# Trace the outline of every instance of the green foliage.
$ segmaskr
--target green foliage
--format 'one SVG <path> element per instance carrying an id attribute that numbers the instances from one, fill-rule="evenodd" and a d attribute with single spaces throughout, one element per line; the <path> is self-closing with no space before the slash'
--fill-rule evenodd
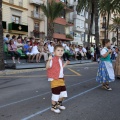
<path id="1" fill-rule="evenodd" d="M 42 6 L 41 4 L 41 9 L 42 9 L 45 15 L 50 23 L 52 22 L 52 24 L 54 20 L 59 17 L 61 13 L 64 8 L 64 6 L 62 2 L 55 2 L 55 0 L 53 0 L 47 4 L 47 6 L 43 4 Z"/>

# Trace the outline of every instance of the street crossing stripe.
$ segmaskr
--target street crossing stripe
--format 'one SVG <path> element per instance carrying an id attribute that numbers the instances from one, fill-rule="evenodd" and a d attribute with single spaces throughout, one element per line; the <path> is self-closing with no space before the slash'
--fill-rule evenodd
<path id="1" fill-rule="evenodd" d="M 80 76 L 82 75 L 72 69 L 70 68 L 68 68 L 69 70 L 79 76 Z"/>
<path id="2" fill-rule="evenodd" d="M 96 89 L 97 88 L 101 86 L 102 85 L 97 85 L 99 86 L 96 86 L 92 88 L 78 94 L 73 96 L 74 97 L 71 97 L 64 101 L 64 103 L 76 98 L 77 97 L 78 97 L 91 91 Z M 47 108 L 42 110 L 38 112 L 36 112 L 36 113 L 22 119 L 20 120 L 28 120 L 32 118 L 45 112 L 49 110 L 51 107 L 49 107 Z"/>
<path id="3" fill-rule="evenodd" d="M 24 99 L 14 102 L 3 105 L 0 106 L 0 109 L 10 106 L 16 104 L 26 101 L 39 97 L 43 96 L 44 95 L 51 93 L 52 92 L 47 92 L 42 94 L 34 96 Z M 83 81 L 85 80 L 81 81 L 83 82 L 78 82 L 78 83 L 67 86 L 67 88 L 71 88 L 70 87 L 79 85 L 90 81 L 95 80 L 95 78 L 92 78 L 88 80 Z"/>

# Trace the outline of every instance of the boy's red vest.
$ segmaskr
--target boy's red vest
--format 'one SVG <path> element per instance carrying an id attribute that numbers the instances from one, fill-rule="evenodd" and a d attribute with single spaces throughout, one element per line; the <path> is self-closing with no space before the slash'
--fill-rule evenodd
<path id="1" fill-rule="evenodd" d="M 58 79 L 59 78 L 60 70 L 59 57 L 55 57 L 57 56 L 53 57 L 52 62 L 52 67 L 47 70 L 48 79 L 49 78 Z"/>

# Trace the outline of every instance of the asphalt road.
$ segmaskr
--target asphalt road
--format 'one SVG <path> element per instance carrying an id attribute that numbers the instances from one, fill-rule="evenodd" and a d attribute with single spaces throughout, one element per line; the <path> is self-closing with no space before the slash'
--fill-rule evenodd
<path id="1" fill-rule="evenodd" d="M 67 109 L 66 110 L 61 112 L 61 114 L 56 114 L 50 111 L 51 101 L 50 103 L 51 98 L 51 94 L 49 82 L 47 81 L 46 72 L 47 71 L 39 71 L 17 74 L 14 75 L 0 76 L 0 120 L 120 120 L 120 80 L 116 80 L 115 82 L 111 83 L 111 87 L 113 88 L 113 91 L 106 91 L 101 88 L 100 84 L 96 83 L 95 79 L 98 65 L 96 63 L 92 64 L 89 64 L 70 66 L 64 70 L 65 75 L 65 79 L 68 93 L 68 98 L 64 101 L 64 105 L 65 105 Z"/>

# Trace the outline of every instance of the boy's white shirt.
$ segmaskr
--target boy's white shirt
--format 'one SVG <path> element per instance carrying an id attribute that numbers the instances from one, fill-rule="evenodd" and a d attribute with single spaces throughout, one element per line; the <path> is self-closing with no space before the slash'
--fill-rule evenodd
<path id="1" fill-rule="evenodd" d="M 60 69 L 59 78 L 63 78 L 64 77 L 63 70 L 63 66 L 62 61 L 63 60 L 59 59 Z M 48 81 L 53 81 L 55 79 L 51 78 L 48 78 Z M 50 64 L 50 69 L 52 67 L 52 63 L 53 63 L 51 59 Z"/>

